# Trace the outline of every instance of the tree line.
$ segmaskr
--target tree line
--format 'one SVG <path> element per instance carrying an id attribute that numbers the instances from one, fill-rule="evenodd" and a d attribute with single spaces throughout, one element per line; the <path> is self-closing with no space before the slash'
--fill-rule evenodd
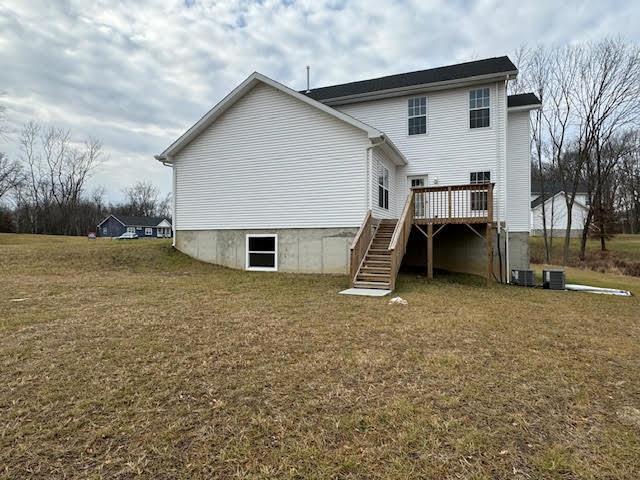
<path id="1" fill-rule="evenodd" d="M 599 240 L 601 250 L 606 250 L 606 244 L 612 233 L 623 231 L 637 234 L 640 230 L 640 51 L 637 45 L 618 39 L 609 38 L 598 42 L 560 46 L 520 47 L 514 57 L 519 70 L 518 80 L 510 84 L 510 93 L 534 91 L 542 101 L 542 108 L 532 113 L 532 187 L 546 197 L 554 194 L 553 185 L 561 185 L 566 194 L 563 200 L 567 210 L 567 224 L 563 240 L 563 262 L 568 264 L 572 214 L 578 189 L 587 194 L 587 216 L 580 240 L 580 259 L 585 260 L 587 239 L 594 236 Z M 542 217 L 546 262 L 550 261 L 553 238 L 551 234 L 548 213 L 542 207 Z"/>
<path id="2" fill-rule="evenodd" d="M 123 201 L 114 204 L 106 201 L 105 187 L 98 187 L 88 192 L 87 183 L 105 159 L 101 141 L 94 138 L 88 138 L 81 142 L 74 141 L 70 131 L 52 126 L 45 126 L 32 121 L 24 125 L 18 136 L 18 153 L 15 159 L 0 152 L 0 232 L 9 232 L 43 234 L 84 235 L 95 230 L 97 223 L 110 213 L 135 216 L 163 216 L 171 219 L 170 196 L 162 197 L 157 187 L 146 181 L 139 181 L 123 190 Z M 1 123 L 0 134 L 7 139 L 6 123 Z"/>

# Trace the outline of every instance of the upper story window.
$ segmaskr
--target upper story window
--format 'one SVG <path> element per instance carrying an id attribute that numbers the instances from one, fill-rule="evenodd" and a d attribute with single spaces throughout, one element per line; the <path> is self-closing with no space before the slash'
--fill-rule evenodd
<path id="1" fill-rule="evenodd" d="M 470 183 L 473 184 L 480 184 L 489 183 L 491 180 L 491 176 L 490 171 L 482 171 L 478 172 L 471 172 L 470 175 Z"/>
<path id="2" fill-rule="evenodd" d="M 380 163 L 378 170 L 378 207 L 388 210 L 389 208 L 389 170 L 385 166 Z"/>
<path id="3" fill-rule="evenodd" d="M 490 88 L 482 88 L 469 91 L 469 96 L 470 128 L 482 128 L 490 126 Z"/>
<path id="4" fill-rule="evenodd" d="M 426 134 L 426 97 L 416 97 L 408 100 L 408 135 Z"/>

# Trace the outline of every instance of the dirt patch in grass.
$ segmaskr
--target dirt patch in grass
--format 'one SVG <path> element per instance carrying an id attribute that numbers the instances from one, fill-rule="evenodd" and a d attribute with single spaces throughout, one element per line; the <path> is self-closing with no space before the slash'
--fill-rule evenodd
<path id="1" fill-rule="evenodd" d="M 639 478 L 640 474 L 640 432 L 634 414 L 640 407 L 640 303 L 638 299 L 555 292 L 494 285 L 488 288 L 468 277 L 445 277 L 430 283 L 414 276 L 401 276 L 397 293 L 410 302 L 406 307 L 388 305 L 388 298 L 354 298 L 335 294 L 347 284 L 346 277 L 239 272 L 197 262 L 171 250 L 166 241 L 113 242 L 70 239 L 47 242 L 19 236 L 0 236 L 0 269 L 4 286 L 0 293 L 0 476 L 11 478 L 267 478 Z M 568 274 L 615 282 L 619 288 L 640 291 L 640 280 L 570 270 Z"/>

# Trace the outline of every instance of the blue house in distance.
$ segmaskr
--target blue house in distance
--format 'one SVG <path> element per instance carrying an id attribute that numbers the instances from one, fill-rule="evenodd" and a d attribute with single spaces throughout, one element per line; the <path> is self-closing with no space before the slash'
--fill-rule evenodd
<path id="1" fill-rule="evenodd" d="M 100 237 L 117 237 L 126 232 L 136 233 L 141 238 L 172 238 L 172 232 L 171 223 L 167 218 L 161 217 L 142 217 L 118 215 L 110 214 L 97 225 L 96 235 Z"/>

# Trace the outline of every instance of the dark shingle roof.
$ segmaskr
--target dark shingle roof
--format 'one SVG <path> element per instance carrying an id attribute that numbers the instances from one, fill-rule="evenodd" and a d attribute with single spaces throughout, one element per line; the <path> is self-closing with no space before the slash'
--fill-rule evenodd
<path id="1" fill-rule="evenodd" d="M 165 219 L 164 217 L 142 217 L 134 216 L 112 215 L 119 220 L 127 226 L 133 226 L 154 227 L 158 225 L 161 221 Z"/>
<path id="2" fill-rule="evenodd" d="M 534 199 L 531 203 L 531 208 L 534 208 L 543 203 L 543 196 L 541 195 Z M 546 193 L 545 192 L 544 199 L 545 201 L 555 195 L 555 192 L 553 195 Z"/>
<path id="3" fill-rule="evenodd" d="M 540 105 L 541 103 L 540 99 L 533 93 L 524 93 L 522 94 L 508 95 L 508 107 L 517 107 L 531 105 Z"/>
<path id="4" fill-rule="evenodd" d="M 546 182 L 544 200 L 545 201 L 561 192 L 571 191 L 573 187 L 564 188 L 560 182 Z M 539 191 L 539 184 L 537 179 L 532 179 L 532 184 L 531 195 L 538 195 L 538 197 L 531 201 L 531 209 L 543 203 L 543 197 Z M 587 185 L 583 182 L 579 182 L 576 190 L 576 194 L 585 194 L 587 191 Z"/>
<path id="5" fill-rule="evenodd" d="M 564 185 L 558 181 L 553 181 L 547 180 L 544 185 L 545 195 L 551 193 L 555 194 L 561 191 L 572 191 L 572 184 Z M 531 195 L 539 195 L 541 194 L 539 186 L 539 179 L 532 176 L 531 185 Z M 588 188 L 585 182 L 579 181 L 577 185 L 576 193 L 587 193 Z"/>
<path id="6" fill-rule="evenodd" d="M 347 96 L 376 92 L 392 89 L 461 79 L 478 76 L 518 71 L 516 67 L 507 56 L 502 56 L 447 66 L 371 79 L 313 89 L 308 93 L 302 90 L 301 92 L 318 101 Z"/>

